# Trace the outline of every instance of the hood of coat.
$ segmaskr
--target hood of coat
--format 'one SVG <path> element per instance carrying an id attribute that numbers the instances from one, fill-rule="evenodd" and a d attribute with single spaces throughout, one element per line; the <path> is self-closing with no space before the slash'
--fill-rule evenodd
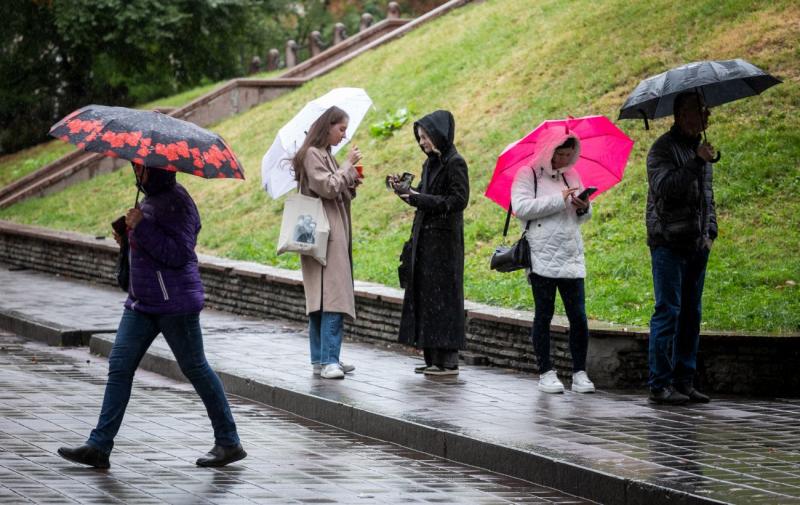
<path id="1" fill-rule="evenodd" d="M 152 196 L 169 190 L 176 186 L 176 173 L 171 171 L 163 170 L 158 168 L 146 167 L 144 168 L 148 172 L 147 181 L 142 184 L 137 179 L 137 186 L 146 196 Z"/>
<path id="2" fill-rule="evenodd" d="M 414 123 L 414 134 L 418 144 L 419 142 L 419 136 L 417 130 L 418 126 L 424 129 L 433 142 L 436 148 L 441 154 L 442 158 L 446 159 L 454 144 L 455 125 L 453 116 L 449 111 L 443 110 L 438 110 L 423 117 Z M 429 156 L 434 155 L 434 153 L 424 153 Z"/>
<path id="3" fill-rule="evenodd" d="M 577 161 L 580 155 L 580 139 L 572 132 L 560 126 L 549 128 L 542 133 L 536 141 L 537 147 L 537 152 L 532 165 L 537 171 L 541 170 L 548 175 L 559 175 L 571 169 Z M 554 170 L 552 167 L 552 160 L 553 154 L 557 147 L 563 144 L 569 138 L 574 138 L 576 143 L 573 154 L 568 164 L 560 169 Z"/>

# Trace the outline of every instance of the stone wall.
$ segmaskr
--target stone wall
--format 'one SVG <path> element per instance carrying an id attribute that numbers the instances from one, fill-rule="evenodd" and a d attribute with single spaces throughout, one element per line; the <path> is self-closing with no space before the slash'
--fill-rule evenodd
<path id="1" fill-rule="evenodd" d="M 697 382 L 708 391 L 745 394 L 798 396 L 800 377 L 796 372 L 800 363 L 800 335 L 776 336 L 716 333 L 701 335 Z M 257 264 L 201 255 L 200 266 L 209 306 L 239 314 L 304 322 L 306 318 L 302 280 L 299 272 Z M 118 249 L 114 241 L 0 221 L 0 262 L 108 285 L 114 285 L 114 267 Z M 529 336 L 532 312 L 496 308 L 467 302 L 467 348 L 461 355 L 471 363 L 497 366 L 535 373 L 537 369 Z M 588 372 L 599 387 L 608 389 L 643 388 L 647 377 L 647 332 L 642 329 L 626 329 L 591 321 Z M 356 281 L 357 321 L 347 325 L 346 335 L 362 340 L 374 342 L 396 342 L 403 291 L 376 284 Z M 560 374 L 567 376 L 571 370 L 566 321 L 556 316 L 552 326 L 554 363 Z"/>

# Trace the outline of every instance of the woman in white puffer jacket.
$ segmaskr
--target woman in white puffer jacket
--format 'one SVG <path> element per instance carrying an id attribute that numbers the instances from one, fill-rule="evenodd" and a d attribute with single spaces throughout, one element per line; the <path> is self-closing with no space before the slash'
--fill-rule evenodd
<path id="1" fill-rule="evenodd" d="M 519 170 L 512 187 L 512 207 L 523 228 L 528 227 L 527 236 L 531 252 L 531 269 L 528 273 L 533 293 L 535 312 L 531 335 L 540 370 L 539 389 L 548 393 L 563 393 L 564 387 L 553 368 L 550 356 L 550 325 L 554 311 L 556 289 L 560 293 L 569 321 L 569 344 L 573 362 L 572 391 L 584 393 L 594 392 L 594 386 L 585 371 L 588 342 L 588 327 L 585 305 L 584 279 L 586 274 L 580 225 L 591 217 L 591 204 L 577 197 L 584 188 L 573 167 L 580 154 L 580 140 L 572 133 L 560 128 L 550 128 L 537 141 L 537 156 L 530 165 Z"/>

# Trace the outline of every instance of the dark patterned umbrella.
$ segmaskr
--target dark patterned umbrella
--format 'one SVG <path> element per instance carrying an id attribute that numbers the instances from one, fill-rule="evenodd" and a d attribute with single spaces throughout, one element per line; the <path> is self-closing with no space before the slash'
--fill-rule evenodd
<path id="1" fill-rule="evenodd" d="M 129 160 L 144 166 L 182 172 L 205 178 L 225 178 L 244 179 L 243 169 L 230 148 L 221 137 L 192 123 L 171 117 L 158 112 L 97 105 L 88 105 L 69 114 L 50 129 L 50 135 L 75 145 L 80 149 Z"/>

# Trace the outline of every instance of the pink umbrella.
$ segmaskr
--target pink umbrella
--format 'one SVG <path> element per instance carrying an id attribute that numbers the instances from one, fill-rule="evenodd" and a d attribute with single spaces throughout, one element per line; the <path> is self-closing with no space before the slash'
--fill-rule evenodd
<path id="1" fill-rule="evenodd" d="M 594 197 L 621 181 L 628 158 L 634 142 L 605 116 L 587 116 L 587 117 L 545 121 L 523 138 L 507 146 L 498 158 L 492 178 L 485 193 L 486 197 L 507 209 L 510 203 L 511 189 L 517 170 L 534 162 L 537 150 L 537 139 L 547 130 L 553 128 L 564 128 L 566 132 L 571 132 L 579 138 L 581 145 L 579 158 L 574 167 L 585 187 L 595 186 L 599 189 L 590 198 Z"/>

